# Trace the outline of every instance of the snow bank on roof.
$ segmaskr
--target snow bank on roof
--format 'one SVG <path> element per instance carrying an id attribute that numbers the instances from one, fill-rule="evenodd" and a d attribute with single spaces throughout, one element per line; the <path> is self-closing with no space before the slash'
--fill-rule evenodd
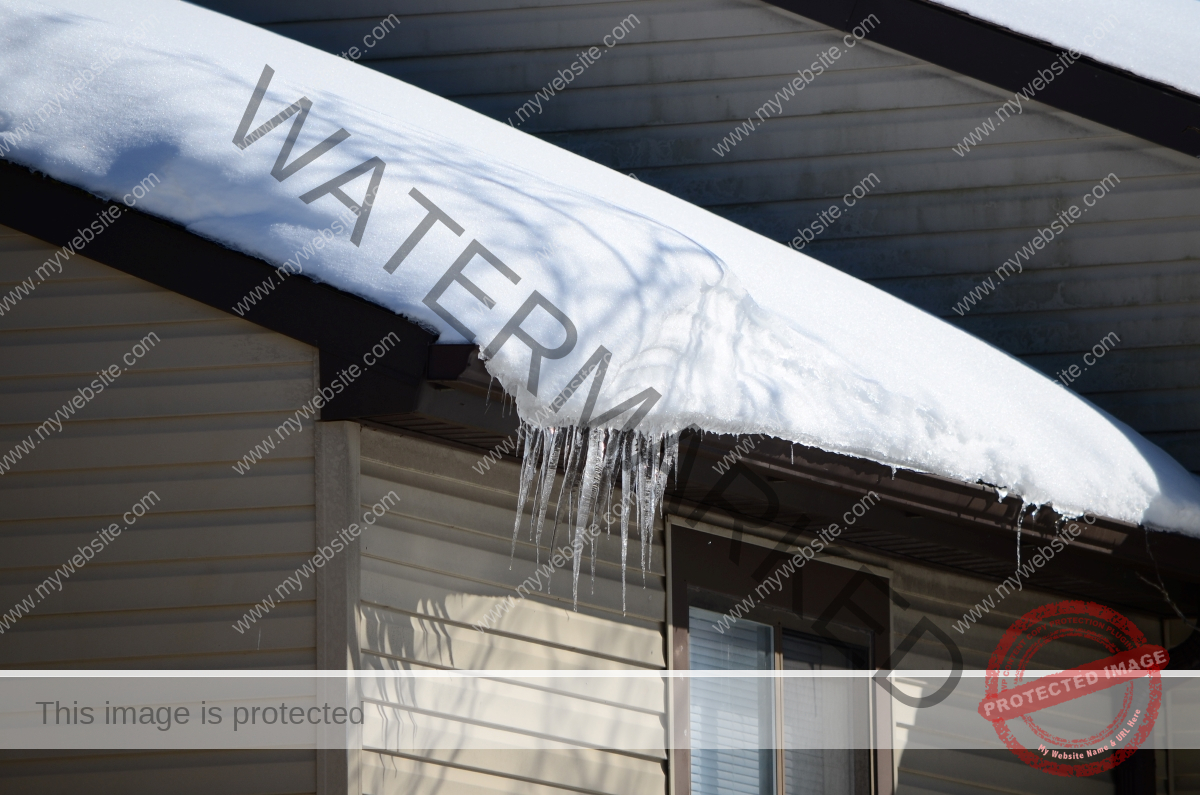
<path id="1" fill-rule="evenodd" d="M 1200 3 L 1195 0 L 999 0 L 932 0 L 937 3 L 1039 40 L 1086 55 L 1101 62 L 1200 97 Z"/>
<path id="2" fill-rule="evenodd" d="M 151 171 L 162 181 L 137 206 L 273 263 L 301 262 L 305 273 L 440 330 L 443 342 L 471 338 L 494 348 L 489 365 L 526 418 L 544 427 L 580 419 L 591 380 L 565 405 L 552 402 L 591 358 L 611 353 L 592 421 L 627 399 L 660 395 L 638 429 L 662 433 L 694 425 L 715 432 L 759 433 L 969 482 L 983 481 L 1071 515 L 1084 512 L 1196 533 L 1200 527 L 1200 485 L 1178 463 L 1120 422 L 1015 359 L 854 278 L 629 178 L 369 69 L 184 3 L 64 0 L 48 5 L 0 0 L 0 104 L 13 145 L 6 157 L 107 197 L 124 196 Z M 359 245 L 350 241 L 345 208 L 328 184 L 356 166 L 386 163 Z M 300 113 L 273 127 L 267 121 L 304 95 L 312 106 L 281 170 L 275 163 Z M 434 223 L 392 273 L 383 267 L 430 215 L 430 205 L 451 220 Z M 271 81 L 252 120 L 245 149 L 232 143 L 261 76 Z M 341 128 L 350 136 L 280 181 L 297 159 Z M 371 171 L 341 186 L 347 201 L 364 202 Z M 517 333 L 496 345 L 510 319 L 540 300 Z M 523 334 L 545 347 L 536 368 Z M 297 256 L 323 230 L 330 240 Z M 628 410 L 605 424 L 618 427 L 635 414 Z"/>

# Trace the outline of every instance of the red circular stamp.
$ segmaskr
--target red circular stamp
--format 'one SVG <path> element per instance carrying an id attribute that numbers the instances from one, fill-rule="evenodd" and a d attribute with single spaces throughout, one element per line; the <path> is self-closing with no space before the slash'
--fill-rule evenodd
<path id="1" fill-rule="evenodd" d="M 1169 660 L 1165 648 L 1148 644 L 1145 635 L 1132 622 L 1114 610 L 1092 602 L 1067 600 L 1034 609 L 1010 626 L 990 659 L 979 713 L 992 723 L 1000 739 L 1023 761 L 1037 769 L 1060 776 L 1089 776 L 1111 769 L 1126 759 L 1147 740 L 1158 714 L 1162 692 L 1159 672 Z M 1078 649 L 1093 647 L 1098 658 L 1070 669 L 1052 672 L 1045 663 L 1052 658 L 1048 648 L 1052 642 L 1070 642 Z"/>

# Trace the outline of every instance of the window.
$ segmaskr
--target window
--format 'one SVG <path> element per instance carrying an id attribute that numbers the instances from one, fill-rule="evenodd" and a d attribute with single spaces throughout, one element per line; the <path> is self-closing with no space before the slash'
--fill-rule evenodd
<path id="1" fill-rule="evenodd" d="M 692 795 L 836 795 L 870 792 L 869 782 L 855 780 L 864 774 L 854 751 L 848 750 L 869 719 L 869 705 L 855 691 L 854 683 L 841 679 L 783 678 L 696 678 L 691 679 L 690 698 L 691 755 L 690 778 Z M 689 668 L 694 671 L 823 671 L 861 669 L 865 654 L 801 633 L 742 618 L 727 628 L 721 627 L 722 613 L 689 606 Z"/>
<path id="2" fill-rule="evenodd" d="M 886 648 L 888 618 L 887 581 L 880 578 L 860 589 L 864 576 L 855 569 L 823 563 L 809 563 L 773 594 L 758 594 L 747 611 L 747 596 L 776 565 L 769 549 L 674 526 L 672 548 L 673 666 L 694 671 L 779 671 L 780 676 L 693 676 L 676 688 L 675 725 L 688 728 L 686 739 L 678 739 L 675 759 L 676 795 L 867 795 L 891 792 L 890 752 L 871 750 L 875 721 L 870 696 L 870 678 L 791 676 L 788 672 L 846 671 L 872 669 L 877 648 Z M 850 610 L 839 608 L 846 593 L 854 594 Z"/>

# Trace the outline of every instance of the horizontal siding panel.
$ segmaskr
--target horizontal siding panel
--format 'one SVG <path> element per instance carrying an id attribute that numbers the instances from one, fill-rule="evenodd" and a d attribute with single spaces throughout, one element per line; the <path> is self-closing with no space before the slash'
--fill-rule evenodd
<path id="1" fill-rule="evenodd" d="M 626 34 L 623 44 L 651 40 L 681 40 L 711 38 L 719 30 L 724 35 L 742 36 L 776 33 L 783 25 L 791 29 L 820 28 L 817 24 L 801 22 L 781 11 L 751 2 L 730 3 L 725 0 L 637 0 L 611 4 L 606 2 L 524 9 L 483 10 L 467 15 L 430 14 L 404 17 L 401 25 L 377 43 L 370 53 L 371 58 L 392 58 L 479 52 L 602 46 L 601 39 L 631 13 L 643 22 Z M 278 23 L 266 25 L 267 29 L 326 51 L 339 52 L 360 42 L 375 21 L 358 19 L 331 19 L 318 23 Z"/>
<path id="2" fill-rule="evenodd" d="M 1094 396 L 1105 392 L 1124 391 L 1139 392 L 1144 390 L 1148 392 L 1200 386 L 1200 346 L 1185 346 L 1127 350 L 1121 350 L 1118 344 L 1094 366 L 1087 369 L 1071 386 L 1075 390 Z M 1076 352 L 1047 355 L 1024 356 L 1025 361 L 1052 377 L 1072 365 L 1082 368 L 1086 366 Z"/>
<path id="3" fill-rule="evenodd" d="M 827 30 L 815 30 L 746 37 L 726 37 L 692 41 L 621 43 L 618 59 L 601 47 L 603 54 L 570 82 L 570 89 L 661 84 L 761 76 L 778 74 L 779 86 L 797 75 L 796 69 L 808 67 L 823 52 L 836 45 L 845 55 L 833 62 L 832 70 L 888 67 L 914 64 L 912 59 L 894 51 L 877 48 L 847 51 L 842 41 L 843 34 Z M 543 87 L 579 57 L 580 48 L 526 51 L 518 61 L 512 52 L 489 53 L 371 61 L 372 68 L 447 98 L 456 98 L 458 93 L 477 95 L 535 92 Z M 780 71 L 781 64 L 792 64 L 791 69 Z"/>
<path id="4" fill-rule="evenodd" d="M 133 370 L 121 376 L 74 416 L 85 420 L 104 420 L 261 412 L 292 412 L 312 398 L 314 391 L 313 365 L 307 363 L 150 372 Z M 90 374 L 14 379 L 0 378 L 0 423 L 42 423 L 92 379 Z M 247 448 L 262 440 L 247 435 Z"/>
<path id="5" fill-rule="evenodd" d="M 412 517 L 421 522 L 420 517 L 437 516 L 437 524 L 460 528 L 489 536 L 487 543 L 502 542 L 506 560 L 511 554 L 516 498 L 515 490 L 506 493 L 493 490 L 478 490 L 464 483 L 455 485 L 445 480 L 392 469 L 393 477 L 404 478 L 401 482 L 387 478 L 387 470 L 370 461 L 364 463 L 364 475 L 362 481 L 362 500 L 365 507 L 374 503 L 398 485 L 403 487 L 395 490 L 403 502 L 391 511 L 392 515 Z M 620 565 L 619 520 L 611 526 L 612 535 L 601 532 L 596 541 L 597 560 Z M 530 563 L 527 573 L 532 573 L 535 554 L 530 535 L 532 506 L 527 503 L 517 543 Z M 542 540 L 542 563 L 554 533 L 554 513 L 558 504 L 552 499 L 548 507 Z M 656 535 L 648 572 L 653 575 L 663 575 L 664 555 L 660 533 Z M 631 527 L 628 564 L 640 578 L 640 557 L 636 527 Z M 570 544 L 566 516 L 560 516 L 556 549 Z M 584 564 L 590 569 L 590 548 L 585 548 Z M 614 504 L 620 500 L 619 491 L 614 494 Z M 561 477 L 555 485 L 561 488 Z"/>
<path id="6" fill-rule="evenodd" d="M 863 187 L 872 186 L 869 196 L 860 200 L 863 209 L 871 209 L 882 196 L 897 195 L 910 202 L 912 193 L 995 190 L 1001 185 L 1061 185 L 1060 191 L 1070 193 L 1076 184 L 1088 190 L 1096 183 L 1096 156 L 1104 156 L 1123 180 L 1138 177 L 1164 177 L 1183 187 L 1195 181 L 1172 173 L 1172 165 L 1146 151 L 1117 152 L 1114 139 L 1023 143 L 972 152 L 975 167 L 963 169 L 948 146 L 900 151 L 825 155 L 781 160 L 744 160 L 728 156 L 720 162 L 661 168 L 636 170 L 639 179 L 701 206 L 718 207 L 746 202 L 761 204 L 792 201 L 798 192 L 809 200 L 838 205 L 840 213 L 849 213 L 842 198 L 870 174 L 877 175 Z M 947 132 L 954 126 L 952 121 L 946 124 Z M 1078 193 L 1070 199 L 1078 203 Z"/>
<path id="7" fill-rule="evenodd" d="M 1181 217 L 1196 225 L 1197 221 L 1185 199 L 1200 189 L 1200 175 L 1187 178 L 1171 177 L 1122 180 L 1107 197 L 1088 210 L 1081 199 L 1106 175 L 1100 172 L 1088 181 L 1070 184 L 1022 185 L 923 193 L 921 203 L 914 203 L 910 195 L 885 193 L 868 197 L 849 211 L 840 206 L 841 217 L 819 237 L 824 246 L 846 237 L 862 241 L 874 236 L 927 236 L 934 239 L 945 233 L 971 230 L 1022 231 L 1024 239 L 987 270 L 991 271 L 1023 245 L 1029 245 L 1031 238 L 1057 218 L 1057 213 L 1078 205 L 1082 216 L 1024 264 L 1025 269 L 1037 269 L 1071 262 L 1062 253 L 1072 238 L 1093 225 Z M 736 221 L 738 216 L 752 211 L 763 232 L 778 240 L 791 239 L 797 227 L 806 227 L 831 205 L 830 198 L 756 205 L 751 211 L 743 207 L 714 208 L 719 214 Z"/>
<path id="8" fill-rule="evenodd" d="M 364 685 L 364 698 L 375 705 L 375 716 L 387 728 L 371 740 L 374 746 L 392 750 L 496 743 L 500 747 L 528 747 L 541 739 L 591 749 L 613 749 L 665 759 L 665 734 L 661 720 L 667 689 L 657 676 L 653 680 L 654 692 L 643 681 L 611 678 L 549 680 L 537 677 L 530 681 L 516 675 L 499 679 L 490 677 L 397 679 L 377 676 Z M 364 744 L 369 738 L 364 728 Z"/>
<path id="9" fill-rule="evenodd" d="M 81 791 L 94 795 L 133 795 L 137 793 L 169 792 L 173 795 L 212 795 L 215 791 L 225 795 L 305 795 L 316 792 L 316 759 L 313 751 L 285 750 L 281 751 L 205 751 L 166 753 L 139 752 L 92 754 L 85 752 L 60 753 L 59 758 L 45 757 L 20 760 L 0 760 L 0 786 L 11 792 L 36 792 L 40 795 L 78 795 Z"/>
<path id="10" fill-rule="evenodd" d="M 1089 396 L 1097 405 L 1131 424 L 1151 432 L 1176 432 L 1187 429 L 1200 427 L 1200 389 L 1173 390 L 1093 394 Z"/>
<path id="11" fill-rule="evenodd" d="M 241 0 L 201 0 L 197 5 L 255 24 L 265 24 L 283 22 L 360 19 L 364 21 L 386 16 L 394 11 L 399 17 L 436 13 L 458 13 L 592 4 L 597 0 L 408 0 L 401 9 L 397 9 L 395 0 L 345 0 L 332 7 L 326 0 L 257 0 L 250 4 Z M 605 0 L 605 2 L 626 2 L 631 0 Z"/>
<path id="12" fill-rule="evenodd" d="M 116 283 L 127 281 L 133 278 L 79 255 L 68 259 L 60 258 L 50 271 L 43 271 L 46 275 L 46 282 L 41 281 L 37 273 L 38 268 L 53 258 L 54 253 L 62 250 L 35 239 L 9 229 L 11 235 L 0 237 L 0 285 L 4 285 L 6 290 L 16 283 L 32 278 L 36 286 L 35 291 L 54 284 L 67 283 L 78 283 L 89 280 Z M 0 328 L 4 328 L 4 323 L 0 321 Z M 58 270 L 60 264 L 63 270 Z"/>
<path id="13" fill-rule="evenodd" d="M 619 170 L 682 167 L 756 161 L 784 161 L 801 170 L 810 158 L 861 155 L 868 172 L 879 169 L 875 164 L 888 153 L 933 150 L 925 155 L 943 158 L 945 163 L 960 163 L 961 159 L 950 148 L 995 108 L 993 101 L 980 104 L 897 108 L 825 115 L 783 116 L 772 118 L 722 156 L 713 148 L 742 120 L 700 118 L 674 125 L 560 132 L 543 135 L 544 140 Z M 955 181 L 979 179 L 973 174 L 994 158 L 1007 160 L 1018 169 L 1026 157 L 1071 147 L 1087 146 L 1092 140 L 1120 147 L 1125 141 L 1110 130 L 1060 112 L 1050 111 L 1032 116 L 1004 131 L 1008 144 L 980 148 L 970 154 L 971 168 L 944 168 L 938 175 Z M 904 184 L 898 177 L 879 187 L 901 190 Z M 800 182 L 792 197 L 809 197 Z M 1143 142 L 1140 148 L 1161 150 Z M 942 182 L 935 182 L 935 190 L 943 187 Z"/>
<path id="14" fill-rule="evenodd" d="M 263 461 L 243 477 L 238 475 L 230 467 L 221 465 L 142 468 L 100 471 L 88 470 L 41 474 L 8 474 L 0 484 L 0 520 L 62 518 L 75 516 L 116 517 L 128 511 L 131 505 L 153 489 L 160 501 L 151 509 L 151 513 L 209 511 L 286 506 L 307 506 L 313 503 L 312 460 L 297 459 L 290 461 Z"/>
<path id="15" fill-rule="evenodd" d="M 79 256 L 0 319 L 0 450 L 32 434 L 39 443 L 0 482 L 0 537 L 11 551 L 0 564 L 0 598 L 11 605 L 29 595 L 36 607 L 4 633 L 0 664 L 9 667 L 116 668 L 312 668 L 315 662 L 314 587 L 279 605 L 243 635 L 233 624 L 311 554 L 315 538 L 312 434 L 297 433 L 242 477 L 230 467 L 313 394 L 316 350 Z M 302 792 L 313 789 L 313 753 L 282 766 L 275 790 L 252 777 L 229 788 L 220 783 L 229 770 L 208 777 L 205 791 Z M 39 439 L 34 429 L 94 379 L 96 370 L 114 363 L 127 370 L 99 393 L 58 430 Z M 54 249 L 27 236 L 0 235 L 0 275 L 31 273 Z M 35 588 L 113 522 L 126 529 L 88 562 L 42 598 Z M 100 791 L 119 779 L 98 768 L 69 779 L 88 791 Z M 161 340 L 132 367 L 119 358 L 152 330 Z M 159 499 L 137 523 L 127 526 L 121 516 L 151 490 Z"/>
<path id="16" fill-rule="evenodd" d="M 1200 472 L 1200 431 L 1193 431 L 1160 433 L 1148 432 L 1144 434 L 1151 442 L 1155 443 L 1192 472 Z"/>
<path id="17" fill-rule="evenodd" d="M 1120 343 L 1113 343 L 1116 349 L 1125 350 L 1187 344 L 1200 338 L 1200 314 L 1195 303 L 1182 303 L 1127 307 L 1114 310 L 1102 309 L 1081 309 L 1025 316 L 1016 314 L 968 316 L 956 321 L 957 325 L 1017 355 L 1088 351 L 1109 333 L 1119 330 Z M 1102 368 L 1105 362 L 1102 358 L 1094 367 Z"/>
<path id="18" fill-rule="evenodd" d="M 163 466 L 199 463 L 221 463 L 230 465 L 241 460 L 248 450 L 247 440 L 253 439 L 256 443 L 269 436 L 274 437 L 275 446 L 270 452 L 270 461 L 292 458 L 313 458 L 313 434 L 288 428 L 292 434 L 280 441 L 275 432 L 292 413 L 236 414 L 197 417 L 177 417 L 141 420 L 73 421 L 65 423 L 62 431 L 44 440 L 28 463 L 16 467 L 21 472 L 78 469 L 102 469 L 147 466 Z M 30 434 L 37 440 L 36 425 L 0 425 L 0 448 L 6 451 Z"/>
<path id="19" fill-rule="evenodd" d="M 991 270 L 968 274 L 912 279 L 876 280 L 877 287 L 886 284 L 889 293 L 952 320 L 960 316 L 952 310 L 968 291 L 975 289 L 984 278 L 993 277 L 995 289 L 976 303 L 968 312 L 973 316 L 1021 312 L 1068 312 L 1075 309 L 1133 307 L 1160 304 L 1175 304 L 1200 300 L 1200 259 L 1174 262 L 1152 263 L 1121 263 L 1099 266 L 1079 266 L 1031 269 L 1020 273 L 1014 272 L 1002 281 Z"/>
<path id="20" fill-rule="evenodd" d="M 441 619 L 364 604 L 360 628 L 363 650 L 400 661 L 408 661 L 437 668 L 507 670 L 638 670 L 646 667 L 630 662 L 537 642 L 530 638 L 482 632 L 472 627 L 458 625 Z"/>
<path id="21" fill-rule="evenodd" d="M 539 783 L 531 775 L 505 776 L 488 771 L 437 763 L 430 760 L 390 754 L 364 752 L 362 756 L 362 778 L 363 792 L 372 795 L 399 793 L 406 795 L 441 795 L 452 792 L 456 795 L 563 795 L 580 791 Z M 585 788 L 584 792 L 603 792 Z"/>
<path id="22" fill-rule="evenodd" d="M 711 146 L 752 115 L 790 79 L 773 76 L 673 84 L 668 94 L 658 86 L 639 86 L 604 88 L 575 88 L 543 106 L 543 113 L 533 117 L 521 126 L 525 131 L 539 134 L 574 130 L 617 128 L 725 120 L 730 127 L 713 141 Z M 931 67 L 917 66 L 887 69 L 843 69 L 823 74 L 793 99 L 783 104 L 783 112 L 768 123 L 784 118 L 904 108 L 991 102 L 993 97 L 964 82 L 947 81 Z M 503 121 L 530 97 L 526 93 L 459 97 L 460 104 Z"/>
<path id="23" fill-rule="evenodd" d="M 313 602 L 282 603 L 242 635 L 233 626 L 248 606 L 59 616 L 28 615 L 4 635 L 0 650 L 0 666 L 15 668 L 28 667 L 94 667 L 159 668 L 158 658 L 189 660 L 191 667 L 259 667 L 254 658 L 259 652 L 305 651 L 303 668 L 314 667 L 316 633 Z M 218 662 L 212 665 L 205 664 L 209 656 Z M 179 663 L 171 667 L 190 667 Z M 229 659 L 236 654 L 238 663 Z"/>
<path id="24" fill-rule="evenodd" d="M 162 336 L 159 326 L 187 322 L 213 322 L 213 313 L 210 307 L 173 293 L 165 293 L 159 288 L 131 277 L 120 279 L 65 280 L 65 275 L 38 285 L 34 292 L 22 300 L 20 311 L 10 312 L 0 323 L 0 331 L 82 328 L 92 329 L 110 326 L 149 325 Z M 154 300 L 146 300 L 148 295 L 154 295 Z"/>
<path id="25" fill-rule="evenodd" d="M 562 748 L 536 751 L 516 749 L 495 750 L 471 749 L 451 751 L 431 750 L 422 752 L 421 759 L 437 764 L 453 764 L 464 769 L 485 770 L 512 777 L 523 777 L 533 770 L 539 781 L 535 784 L 544 786 L 549 782 L 555 782 L 578 791 L 616 793 L 623 795 L 663 795 L 662 767 L 660 762 L 619 754 L 605 754 L 602 759 L 583 749 Z"/>
<path id="26" fill-rule="evenodd" d="M 561 601 L 546 603 L 545 597 L 535 591 L 489 625 L 494 632 L 608 657 L 656 668 L 665 667 L 661 623 L 652 621 L 639 622 L 628 614 L 620 626 L 614 625 L 605 613 L 593 610 L 585 599 L 577 613 L 565 617 Z M 492 609 L 515 592 L 511 587 L 489 585 L 462 578 L 374 559 L 364 559 L 361 590 L 364 602 L 413 614 L 421 620 L 430 619 L 450 621 L 465 626 L 481 624 Z M 630 589 L 635 601 L 640 595 L 637 589 Z"/>
<path id="27" fill-rule="evenodd" d="M 48 585 L 49 593 L 36 607 L 34 614 L 39 616 L 240 605 L 247 608 L 268 596 L 276 596 L 276 587 L 312 554 L 201 561 L 177 561 L 114 565 L 103 551 L 62 582 L 62 591 L 56 591 L 53 581 Z M 35 596 L 35 588 L 54 572 L 50 569 L 24 569 L 19 571 L 0 572 L 0 604 L 15 604 L 29 594 Z M 310 579 L 303 583 L 301 592 L 289 595 L 289 603 L 315 599 L 315 582 Z M 59 548 L 60 564 L 78 553 L 77 547 Z M 109 546 L 131 542 L 122 535 Z"/>
<path id="28" fill-rule="evenodd" d="M 478 458 L 471 453 L 407 437 L 363 429 L 360 499 L 365 507 L 393 489 L 401 500 L 362 535 L 360 641 L 364 667 L 389 669 L 421 667 L 498 670 L 659 670 L 663 664 L 665 602 L 661 575 L 652 576 L 645 591 L 635 577 L 629 577 L 629 616 L 621 615 L 619 552 L 611 539 L 598 565 L 595 594 L 589 577 L 590 561 L 583 561 L 578 613 L 572 609 L 570 570 L 555 572 L 551 597 L 536 593 L 514 604 L 487 632 L 474 628 L 533 571 L 535 552 L 523 532 L 513 557 L 512 534 L 518 467 L 507 462 L 482 474 L 471 468 Z M 445 766 L 427 758 L 415 763 L 421 771 L 382 777 L 379 792 L 422 791 L 428 776 L 470 773 L 453 791 L 535 791 L 663 792 L 666 778 L 653 758 L 611 766 L 609 752 L 579 748 L 564 766 L 554 755 L 503 756 L 456 752 L 443 760 L 463 767 Z M 664 687 L 657 677 L 647 680 L 564 680 L 554 683 L 556 696 L 590 719 L 601 709 L 587 700 L 601 698 L 611 707 L 625 705 L 585 729 L 598 735 L 627 726 L 627 741 L 644 745 L 661 759 Z M 504 741 L 505 733 L 535 730 L 553 736 L 578 730 L 557 721 L 542 727 L 537 711 L 520 705 L 540 703 L 550 694 L 510 682 L 491 687 L 496 692 L 481 702 L 498 745 L 520 746 L 520 737 Z M 454 697 L 449 702 L 421 704 L 437 718 L 450 718 L 450 727 L 463 726 Z M 386 735 L 391 752 L 416 742 L 410 735 Z M 391 721 L 395 728 L 431 720 L 424 714 Z M 380 756 L 391 764 L 402 757 Z"/>
<path id="29" fill-rule="evenodd" d="M 944 232 L 937 235 L 913 234 L 824 241 L 819 239 L 804 250 L 813 257 L 833 264 L 849 274 L 869 281 L 878 278 L 911 277 L 929 275 L 980 273 L 980 263 L 994 269 L 1028 243 L 1035 230 L 1029 227 Z M 1099 224 L 1075 224 L 1069 232 L 1054 241 L 1054 260 L 1049 266 L 1066 263 L 1096 265 L 1136 262 L 1166 262 L 1200 258 L 1200 236 L 1195 218 L 1184 217 Z"/>
<path id="30" fill-rule="evenodd" d="M 419 563 L 421 568 L 455 574 L 478 582 L 515 588 L 536 570 L 534 548 L 527 542 L 518 544 L 519 551 L 514 555 L 511 541 L 467 533 L 443 526 L 425 524 L 415 520 L 394 521 L 389 517 L 364 532 L 362 552 L 366 556 L 396 563 Z M 579 584 L 580 597 L 590 604 L 621 612 L 621 568 L 601 558 L 597 562 L 594 584 L 591 578 L 591 557 L 582 560 Z M 629 610 L 647 617 L 664 615 L 665 599 L 660 577 L 650 577 L 646 590 L 648 598 L 630 600 Z M 568 564 L 558 575 L 552 589 L 559 599 L 571 599 L 572 574 Z M 619 540 L 600 537 L 596 546 L 619 560 Z M 631 591 L 635 578 L 640 589 L 640 573 L 626 569 Z M 568 544 L 565 531 L 560 528 L 556 549 Z M 548 553 L 544 544 L 540 562 L 546 563 Z M 404 502 L 410 491 L 398 492 Z"/>
<path id="31" fill-rule="evenodd" d="M 205 558 L 210 559 L 306 554 L 313 549 L 314 510 L 310 507 L 277 507 L 236 511 L 205 511 L 190 513 L 147 514 L 104 549 L 103 562 L 113 564 Z M 5 546 L 4 570 L 62 565 L 64 553 L 93 541 L 99 529 L 106 524 L 94 517 L 71 519 L 51 519 L 0 521 L 0 543 Z"/>
<path id="32" fill-rule="evenodd" d="M 0 332 L 0 363 L 6 378 L 70 374 L 86 375 L 86 385 L 97 370 L 116 364 L 124 372 L 190 368 L 239 367 L 268 364 L 312 362 L 312 349 L 302 343 L 231 318 L 193 323 L 183 323 L 159 327 L 118 325 L 88 328 L 83 334 L 79 329 Z M 133 365 L 128 365 L 122 357 L 151 332 L 161 338 Z"/>

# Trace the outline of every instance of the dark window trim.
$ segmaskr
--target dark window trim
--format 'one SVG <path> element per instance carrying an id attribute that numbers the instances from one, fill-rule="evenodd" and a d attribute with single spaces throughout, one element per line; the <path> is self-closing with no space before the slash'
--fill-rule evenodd
<path id="1" fill-rule="evenodd" d="M 834 643 L 854 645 L 865 633 L 869 638 L 868 657 L 872 670 L 885 666 L 890 646 L 890 582 L 884 577 L 864 574 L 859 570 L 813 560 L 784 581 L 782 590 L 764 597 L 761 604 L 747 618 L 773 624 L 783 621 L 787 628 L 827 637 Z M 670 643 L 671 663 L 673 670 L 689 670 L 689 587 L 728 597 L 731 605 L 754 591 L 763 581 L 754 575 L 776 552 L 771 548 L 687 527 L 668 518 L 671 610 Z M 872 755 L 873 794 L 889 795 L 893 792 L 891 748 L 877 748 Z M 690 724 L 690 689 L 688 679 L 674 679 L 673 716 L 676 737 L 681 736 L 681 727 Z M 690 750 L 676 747 L 673 757 L 675 790 L 671 795 L 690 795 Z M 877 738 L 885 722 L 891 726 L 890 709 L 873 715 Z M 850 605 L 835 605 L 856 579 L 868 580 L 850 592 Z M 827 621 L 822 629 L 813 631 L 812 624 Z"/>
<path id="2" fill-rule="evenodd" d="M 873 13 L 881 21 L 865 39 L 1009 91 L 1019 90 L 1057 58 L 1064 49 L 924 0 L 767 0 L 773 5 L 845 32 Z M 1094 60 L 1085 56 L 1056 78 L 1034 100 L 1195 157 L 1200 157 L 1200 99 L 1181 91 Z"/>

